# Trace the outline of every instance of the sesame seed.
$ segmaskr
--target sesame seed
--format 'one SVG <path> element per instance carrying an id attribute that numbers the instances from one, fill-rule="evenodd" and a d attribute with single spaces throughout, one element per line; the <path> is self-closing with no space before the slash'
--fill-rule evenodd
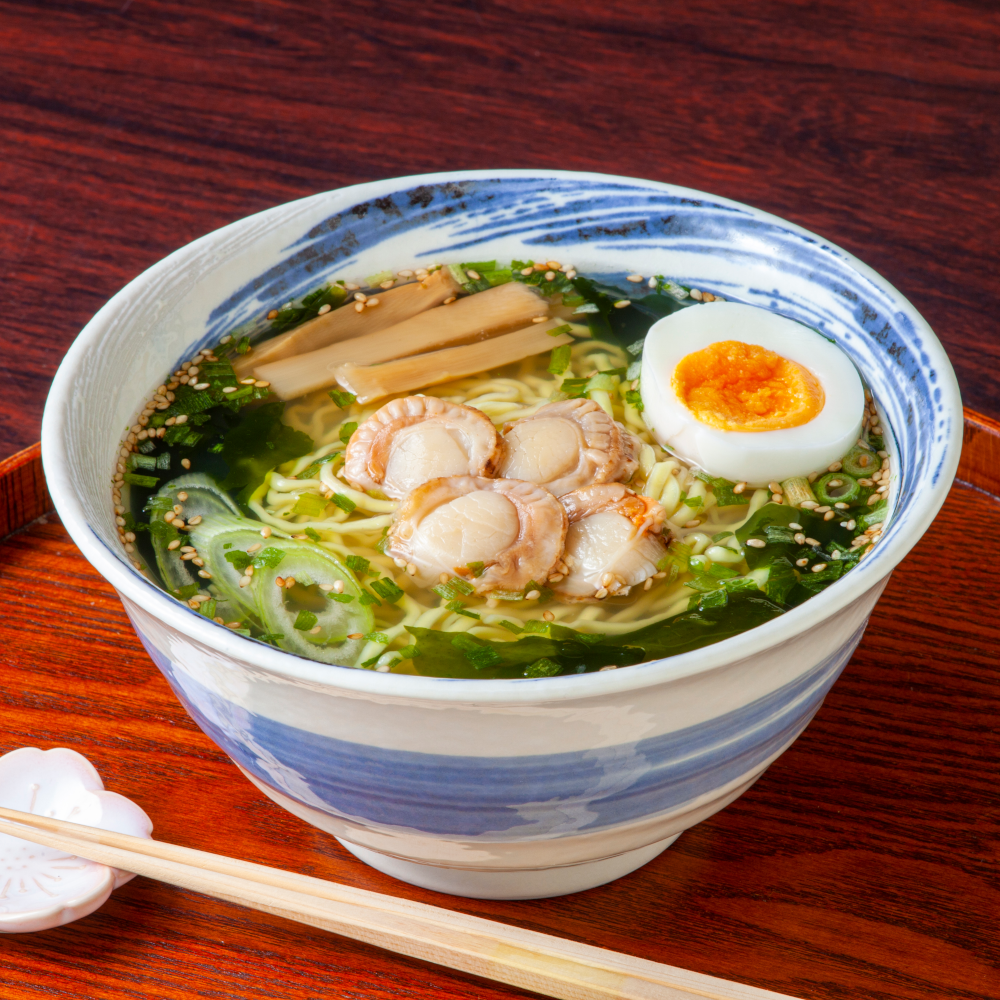
<path id="1" fill-rule="evenodd" d="M 738 495 L 743 493 L 747 486 L 747 482 L 739 482 L 734 486 L 733 490 L 734 494 Z"/>
<path id="2" fill-rule="evenodd" d="M 180 547 L 182 552 L 189 552 L 193 553 L 197 551 L 194 546 L 188 545 L 184 545 Z"/>
<path id="3" fill-rule="evenodd" d="M 782 495 L 778 493 L 772 493 L 771 501 L 779 504 L 782 503 Z"/>
<path id="4" fill-rule="evenodd" d="M 285 584 L 285 579 L 279 576 L 275 578 L 275 583 L 278 588 L 284 588 Z"/>
<path id="5" fill-rule="evenodd" d="M 198 569 L 198 576 L 207 579 L 213 578 L 210 572 L 204 569 Z"/>
<path id="6" fill-rule="evenodd" d="M 796 531 L 801 531 L 803 526 L 795 522 L 791 522 L 788 526 L 791 530 Z"/>
<path id="7" fill-rule="evenodd" d="M 522 269 L 520 273 L 524 276 L 529 276 L 533 273 L 534 269 L 533 267 L 527 267 Z"/>
<path id="8" fill-rule="evenodd" d="M 848 530 L 854 530 L 856 526 L 856 520 L 852 519 L 846 522 L 843 522 L 843 527 Z"/>
<path id="9" fill-rule="evenodd" d="M 135 542 L 136 536 L 134 532 L 129 531 L 124 533 L 124 537 L 127 542 Z"/>
<path id="10" fill-rule="evenodd" d="M 127 542 L 124 547 L 126 552 L 130 553 L 134 551 L 134 546 L 130 543 Z"/>
<path id="11" fill-rule="evenodd" d="M 181 462 L 182 467 L 187 470 L 191 468 L 191 464 L 190 459 L 184 457 Z"/>
<path id="12" fill-rule="evenodd" d="M 818 547 L 820 543 L 815 539 L 810 537 L 806 537 L 805 544 L 814 547 Z"/>
<path id="13" fill-rule="evenodd" d="M 415 564 L 411 562 L 408 562 L 406 568 L 407 573 L 412 576 L 415 576 L 417 572 L 417 568 Z"/>
<path id="14" fill-rule="evenodd" d="M 650 590 L 653 584 L 653 578 L 651 577 L 646 579 L 643 585 L 643 589 L 646 591 Z"/>
<path id="15" fill-rule="evenodd" d="M 548 622 L 554 621 L 555 617 L 554 613 L 550 611 L 544 611 L 542 615 L 543 619 Z"/>
<path id="16" fill-rule="evenodd" d="M 564 574 L 558 573 L 554 573 L 548 577 L 548 581 L 552 583 L 558 583 L 564 579 Z"/>
<path id="17" fill-rule="evenodd" d="M 839 487 L 843 485 L 843 480 L 839 479 L 833 479 L 828 482 L 827 486 L 833 488 Z"/>
<path id="18" fill-rule="evenodd" d="M 332 586 L 332 588 L 335 593 L 342 594 L 344 591 L 345 586 L 343 580 L 336 580 Z"/>
<path id="19" fill-rule="evenodd" d="M 247 553 L 252 553 L 258 551 L 262 547 L 262 543 L 254 543 L 246 549 Z"/>
<path id="20" fill-rule="evenodd" d="M 795 543 L 801 545 L 805 543 L 805 535 L 800 531 L 794 535 L 794 539 Z"/>
<path id="21" fill-rule="evenodd" d="M 172 511 L 167 511 L 163 518 L 165 522 L 170 523 L 176 518 L 176 514 Z"/>
<path id="22" fill-rule="evenodd" d="M 595 593 L 595 597 L 598 599 L 605 599 L 608 595 L 608 590 L 605 588 L 599 588 Z"/>
<path id="23" fill-rule="evenodd" d="M 267 314 L 267 320 L 273 320 L 277 318 L 279 313 L 277 309 L 271 309 Z"/>
<path id="24" fill-rule="evenodd" d="M 480 280 L 480 274 L 474 270 L 470 269 L 465 272 L 470 279 L 475 281 Z"/>
<path id="25" fill-rule="evenodd" d="M 746 545 L 755 548 L 764 548 L 767 544 L 765 540 L 758 538 L 751 538 L 746 541 Z"/>
<path id="26" fill-rule="evenodd" d="M 348 639 L 354 640 L 358 640 L 363 638 L 363 633 L 352 633 L 347 636 Z"/>
<path id="27" fill-rule="evenodd" d="M 693 519 L 685 523 L 684 527 L 691 528 L 699 526 L 702 522 L 698 519 Z"/>
<path id="28" fill-rule="evenodd" d="M 295 586 L 296 581 L 295 578 L 290 576 L 290 577 L 285 578 L 284 585 L 286 589 L 290 589 Z"/>
<path id="29" fill-rule="evenodd" d="M 888 452 L 884 450 L 877 451 L 878 456 L 883 459 L 888 459 Z"/>
<path id="30" fill-rule="evenodd" d="M 807 477 L 809 483 L 814 483 L 819 476 L 819 472 L 810 472 Z"/>
<path id="31" fill-rule="evenodd" d="M 701 301 L 703 297 L 702 293 L 697 289 L 691 289 L 689 293 L 691 297 L 697 301 Z"/>
<path id="32" fill-rule="evenodd" d="M 357 291 L 353 296 L 356 301 L 363 303 L 367 301 L 367 297 L 363 292 Z"/>
<path id="33" fill-rule="evenodd" d="M 849 504 L 842 502 L 836 502 L 834 505 L 835 508 L 841 510 L 845 510 L 849 508 Z"/>
<path id="34" fill-rule="evenodd" d="M 332 306 L 328 303 L 324 303 L 318 310 L 318 315 L 324 315 L 331 311 Z"/>
<path id="35" fill-rule="evenodd" d="M 805 509 L 810 509 L 810 510 L 818 508 L 819 506 L 818 502 L 809 500 L 801 502 L 800 506 Z"/>
<path id="36" fill-rule="evenodd" d="M 708 292 L 704 292 L 702 297 L 704 302 L 710 302 L 715 301 L 715 297 L 712 293 Z"/>
<path id="37" fill-rule="evenodd" d="M 835 561 L 840 561 L 843 557 L 842 552 L 838 550 L 833 552 L 832 557 Z"/>
<path id="38" fill-rule="evenodd" d="M 627 276 L 626 280 L 633 283 L 641 283 L 644 279 L 643 275 L 637 274 L 632 274 Z"/>
<path id="39" fill-rule="evenodd" d="M 533 589 L 525 594 L 525 600 L 537 600 L 541 595 L 539 590 Z"/>
<path id="40" fill-rule="evenodd" d="M 196 391 L 202 391 L 208 388 L 210 384 L 206 382 L 199 382 L 192 387 Z"/>
<path id="41" fill-rule="evenodd" d="M 202 522 L 202 515 L 197 515 L 188 520 L 188 526 L 194 526 Z"/>
<path id="42" fill-rule="evenodd" d="M 543 322 L 549 317 L 545 316 L 536 316 L 538 317 L 533 317 L 532 322 L 536 324 Z"/>
<path id="43" fill-rule="evenodd" d="M 265 538 L 271 537 L 272 533 L 272 528 L 269 526 L 265 526 L 260 530 L 260 534 Z"/>
<path id="44" fill-rule="evenodd" d="M 576 270 L 571 268 L 565 272 L 567 279 L 571 280 L 577 276 Z"/>
<path id="45" fill-rule="evenodd" d="M 317 625 L 308 631 L 311 634 L 316 635 L 321 632 L 321 625 Z"/>
<path id="46" fill-rule="evenodd" d="M 562 268 L 560 262 L 552 260 L 546 262 L 547 267 L 551 270 L 560 271 Z"/>
<path id="47" fill-rule="evenodd" d="M 124 518 L 119 516 L 115 520 L 117 525 L 122 526 L 124 526 L 126 522 Z"/>
<path id="48" fill-rule="evenodd" d="M 808 565 L 808 558 L 803 557 L 796 561 L 795 565 L 799 567 L 804 567 Z"/>
<path id="49" fill-rule="evenodd" d="M 550 282 L 554 280 L 556 275 L 554 271 L 550 270 L 545 273 L 545 280 Z"/>
<path id="50" fill-rule="evenodd" d="M 237 391 L 237 387 L 229 386 L 225 386 L 227 387 L 223 387 L 222 392 L 226 394 L 232 393 Z"/>
<path id="51" fill-rule="evenodd" d="M 354 307 L 355 311 L 359 313 L 363 312 L 365 308 L 364 303 L 360 302 L 355 302 Z"/>
<path id="52" fill-rule="evenodd" d="M 827 567 L 828 563 L 816 563 L 811 568 L 811 572 L 818 573 L 824 571 Z"/>
<path id="53" fill-rule="evenodd" d="M 360 287 L 358 284 L 350 282 L 344 282 L 344 288 L 349 291 L 354 291 L 359 289 Z"/>
<path id="54" fill-rule="evenodd" d="M 381 282 L 379 287 L 385 290 L 392 288 L 395 282 L 393 279 L 388 279 L 388 280 Z"/>
<path id="55" fill-rule="evenodd" d="M 191 376 L 197 375 L 199 372 L 199 368 L 193 364 L 188 371 L 188 375 Z"/>
<path id="56" fill-rule="evenodd" d="M 370 297 L 365 303 L 366 308 L 372 308 L 376 307 L 380 304 L 380 300 L 376 297 Z"/>
<path id="57" fill-rule="evenodd" d="M 881 496 L 877 491 L 869 496 L 867 501 L 867 505 L 874 506 L 881 498 Z"/>
<path id="58" fill-rule="evenodd" d="M 657 580 L 662 579 L 666 577 L 666 571 L 659 571 L 653 574 L 653 579 Z"/>
<path id="59" fill-rule="evenodd" d="M 651 289 L 655 289 L 657 285 L 657 281 L 656 277 L 651 277 L 648 279 L 647 286 Z"/>
<path id="60" fill-rule="evenodd" d="M 783 490 L 779 483 L 775 481 L 768 482 L 768 489 L 774 494 L 782 495 Z"/>
<path id="61" fill-rule="evenodd" d="M 829 510 L 824 515 L 824 520 L 829 521 L 833 519 L 836 515 L 835 511 Z"/>
<path id="62" fill-rule="evenodd" d="M 442 304 L 445 305 L 450 304 L 456 301 L 457 296 L 450 296 L 444 300 Z"/>
<path id="63" fill-rule="evenodd" d="M 239 581 L 239 587 L 242 589 L 249 585 L 251 581 L 250 577 L 244 574 Z"/>
<path id="64" fill-rule="evenodd" d="M 255 388 L 267 388 L 272 384 L 268 381 L 264 380 L 257 380 L 253 383 Z"/>
<path id="65" fill-rule="evenodd" d="M 622 299 L 614 302 L 614 308 L 620 309 L 625 308 L 631 304 L 631 301 L 627 299 Z"/>

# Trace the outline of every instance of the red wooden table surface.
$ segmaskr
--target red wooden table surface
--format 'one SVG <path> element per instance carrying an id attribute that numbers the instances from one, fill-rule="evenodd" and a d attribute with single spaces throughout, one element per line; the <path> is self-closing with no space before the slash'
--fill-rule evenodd
<path id="1" fill-rule="evenodd" d="M 915 302 L 948 347 L 968 405 L 1000 419 L 1000 291 L 995 252 L 1000 224 L 1000 6 L 981 0 L 632 3 L 586 0 L 329 4 L 268 0 L 239 4 L 158 0 L 0 0 L 0 429 L 0 457 L 36 440 L 47 383 L 74 334 L 112 293 L 163 255 L 207 231 L 274 204 L 347 183 L 419 171 L 500 166 L 590 169 L 674 181 L 755 204 L 823 234 L 874 266 Z M 690 832 L 642 872 L 586 894 L 535 903 L 473 903 L 406 888 L 352 860 L 336 843 L 264 802 L 182 712 L 130 631 L 115 597 L 75 551 L 56 522 L 40 523 L 0 546 L 0 753 L 21 744 L 74 746 L 92 758 L 112 788 L 133 796 L 153 814 L 159 837 L 448 905 L 717 975 L 813 998 L 1000 998 L 997 781 L 997 625 L 995 583 L 1000 524 L 997 504 L 975 488 L 957 487 L 940 519 L 890 584 L 859 650 L 808 732 L 741 801 Z M 0 940 L 0 997 L 503 997 L 517 993 L 137 879 L 89 919 L 57 932 Z M 0 521 L 17 498 L 0 486 Z M 1000 466 L 984 450 L 977 460 L 986 474 Z"/>

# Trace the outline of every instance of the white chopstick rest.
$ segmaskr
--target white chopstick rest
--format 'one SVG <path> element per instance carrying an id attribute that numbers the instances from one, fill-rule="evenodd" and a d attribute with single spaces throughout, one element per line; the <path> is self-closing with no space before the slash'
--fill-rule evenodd
<path id="1" fill-rule="evenodd" d="M 96 911 L 106 900 L 113 890 L 135 876 L 131 873 L 77 856 L 72 852 L 49 848 L 0 832 L 0 933 L 41 931 L 69 923 Z M 86 758 L 71 749 L 59 748 L 45 751 L 35 748 L 22 748 L 0 756 L 0 806 L 48 818 L 54 818 L 149 839 L 153 826 L 145 811 L 125 797 L 106 790 L 96 770 Z"/>

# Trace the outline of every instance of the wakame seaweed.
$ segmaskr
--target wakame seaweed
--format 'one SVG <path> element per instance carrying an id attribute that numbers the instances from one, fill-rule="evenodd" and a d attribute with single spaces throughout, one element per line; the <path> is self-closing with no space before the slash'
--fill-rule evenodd
<path id="1" fill-rule="evenodd" d="M 460 633 L 452 633 L 413 626 L 406 626 L 415 641 L 414 669 L 423 674 L 456 678 L 514 678 L 534 675 L 526 672 L 531 665 L 544 658 L 558 665 L 560 674 L 592 672 L 609 665 L 628 666 L 647 660 L 671 656 L 701 648 L 765 623 L 782 614 L 782 608 L 758 592 L 757 596 L 741 592 L 732 596 L 725 606 L 686 612 L 652 624 L 633 632 L 615 636 L 583 634 L 566 627 L 539 621 L 537 625 L 544 633 L 532 633 L 512 641 L 491 641 Z"/>

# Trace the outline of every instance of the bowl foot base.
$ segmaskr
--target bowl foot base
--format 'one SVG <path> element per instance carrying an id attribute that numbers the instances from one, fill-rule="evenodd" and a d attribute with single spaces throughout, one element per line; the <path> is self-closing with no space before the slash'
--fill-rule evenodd
<path id="1" fill-rule="evenodd" d="M 661 853 L 677 839 L 678 833 L 662 841 L 609 858 L 554 868 L 499 871 L 484 871 L 423 864 L 386 855 L 337 838 L 345 848 L 366 864 L 401 881 L 440 892 L 469 898 L 518 900 L 553 897 L 586 890 L 615 880 L 643 866 Z"/>

